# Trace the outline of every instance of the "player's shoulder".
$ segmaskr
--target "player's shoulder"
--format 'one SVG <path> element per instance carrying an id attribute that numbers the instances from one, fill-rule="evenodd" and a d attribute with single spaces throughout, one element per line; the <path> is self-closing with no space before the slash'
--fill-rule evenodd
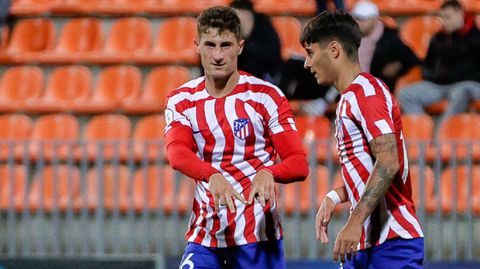
<path id="1" fill-rule="evenodd" d="M 344 92 L 344 96 L 348 99 L 353 98 L 378 97 L 385 98 L 385 96 L 390 94 L 388 89 L 384 82 L 380 79 L 368 73 L 363 72 L 358 75 L 351 84 Z"/>
<path id="2" fill-rule="evenodd" d="M 283 97 L 284 95 L 280 88 L 275 85 L 272 83 L 254 76 L 246 72 L 240 71 L 240 76 L 238 84 L 240 85 L 244 85 L 247 89 L 248 90 L 257 93 L 264 93 L 266 94 L 279 96 Z"/>
<path id="3" fill-rule="evenodd" d="M 182 99 L 189 99 L 189 97 L 194 95 L 195 93 L 199 91 L 199 88 L 204 88 L 205 82 L 205 77 L 203 76 L 191 80 L 181 85 L 175 89 L 169 92 L 168 96 L 167 94 L 167 99 L 173 99 L 171 98 Z"/>

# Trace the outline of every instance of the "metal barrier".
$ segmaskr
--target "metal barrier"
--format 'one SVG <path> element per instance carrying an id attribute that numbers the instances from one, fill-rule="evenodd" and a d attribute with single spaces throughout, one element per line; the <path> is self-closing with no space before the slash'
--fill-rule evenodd
<path id="1" fill-rule="evenodd" d="M 22 141 L 0 141 L 0 255 L 7 257 L 28 257 L 32 256 L 77 257 L 132 254 L 156 254 L 170 256 L 177 256 L 182 254 L 185 243 L 184 235 L 189 217 L 194 181 L 170 170 L 165 158 L 162 141 L 99 141 L 93 144 L 82 141 L 56 141 L 52 142 Z M 419 156 L 410 161 L 415 171 L 414 192 L 418 193 L 417 211 L 426 235 L 426 256 L 428 260 L 473 260 L 480 256 L 480 247 L 477 239 L 479 231 L 480 198 L 478 193 L 480 176 L 477 171 L 477 145 L 455 141 L 448 145 L 429 145 L 420 142 L 409 145 L 417 147 Z M 330 189 L 338 179 L 338 164 L 331 141 L 310 141 L 305 144 L 309 153 L 310 175 L 306 182 L 278 186 L 277 196 L 283 225 L 286 257 L 290 259 L 331 259 L 332 244 L 324 246 L 314 239 L 314 218 L 319 204 L 326 190 Z M 329 231 L 332 241 L 349 216 L 345 208 L 336 212 Z M 444 181 L 448 181 L 450 189 L 446 190 Z"/>

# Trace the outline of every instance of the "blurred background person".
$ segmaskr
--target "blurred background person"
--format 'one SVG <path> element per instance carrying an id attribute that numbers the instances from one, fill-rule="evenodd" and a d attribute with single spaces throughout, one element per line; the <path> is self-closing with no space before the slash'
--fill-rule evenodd
<path id="1" fill-rule="evenodd" d="M 9 15 L 11 4 L 11 0 L 0 0 L 0 42 L 1 44 L 4 40 L 2 39 L 7 38 L 4 36 L 4 32 L 3 30 L 5 25 L 7 25 L 7 21 L 9 17 Z"/>
<path id="2" fill-rule="evenodd" d="M 362 35 L 361 44 L 359 50 L 359 59 L 362 71 L 368 72 L 384 81 L 392 93 L 395 89 L 395 85 L 398 79 L 416 65 L 420 64 L 419 60 L 412 50 L 408 46 L 403 43 L 398 34 L 398 30 L 385 25 L 380 18 L 378 7 L 373 3 L 369 1 L 359 1 L 353 7 L 351 13 L 359 25 Z"/>
<path id="3" fill-rule="evenodd" d="M 420 82 L 401 90 L 398 94 L 402 109 L 405 114 L 416 114 L 425 113 L 424 108 L 443 99 L 448 99 L 449 104 L 442 117 L 447 117 L 454 114 L 465 112 L 472 100 L 480 99 L 480 32 L 475 23 L 474 15 L 466 12 L 459 0 L 446 0 L 441 7 L 439 13 L 444 29 L 435 34 L 431 39 L 422 70 L 424 80 Z"/>
<path id="4" fill-rule="evenodd" d="M 230 5 L 237 13 L 241 21 L 243 35 L 245 39 L 245 45 L 242 52 L 239 56 L 238 61 L 239 70 L 245 71 L 255 76 L 272 82 L 276 79 L 278 80 L 279 71 L 282 64 L 281 53 L 281 45 L 279 37 L 272 24 L 269 17 L 266 15 L 255 11 L 253 3 L 249 0 L 233 0 Z"/>
<path id="5" fill-rule="evenodd" d="M 317 12 L 317 14 L 319 14 L 324 11 L 327 10 L 328 0 L 316 0 Z M 333 0 L 334 5 L 336 10 L 345 10 L 344 0 Z"/>

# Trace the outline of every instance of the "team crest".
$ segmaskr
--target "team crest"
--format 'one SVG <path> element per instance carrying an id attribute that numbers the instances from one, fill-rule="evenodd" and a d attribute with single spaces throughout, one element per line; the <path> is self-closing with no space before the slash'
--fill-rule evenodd
<path id="1" fill-rule="evenodd" d="M 233 124 L 234 126 L 234 135 L 239 138 L 243 140 L 245 140 L 250 134 L 251 130 L 250 125 L 251 125 L 249 119 L 243 119 L 242 118 L 234 120 Z"/>

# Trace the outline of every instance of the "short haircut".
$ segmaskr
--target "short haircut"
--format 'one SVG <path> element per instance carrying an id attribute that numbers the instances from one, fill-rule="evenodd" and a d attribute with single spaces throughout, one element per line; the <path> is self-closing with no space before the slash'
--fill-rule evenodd
<path id="1" fill-rule="evenodd" d="M 441 9 L 449 8 L 449 7 L 457 9 L 461 9 L 462 10 L 464 9 L 462 3 L 460 1 L 456 0 L 447 0 L 443 2 L 440 8 Z"/>
<path id="2" fill-rule="evenodd" d="M 322 47 L 334 40 L 340 43 L 345 51 L 349 59 L 353 61 L 358 60 L 358 49 L 360 45 L 362 35 L 359 27 L 357 23 L 350 14 L 339 11 L 331 12 L 333 11 L 325 11 L 309 21 L 303 30 L 300 39 L 302 46 L 309 45 L 313 43 L 317 43 Z"/>
<path id="3" fill-rule="evenodd" d="M 249 0 L 233 0 L 230 4 L 229 6 L 233 8 L 243 10 L 247 10 L 253 13 L 255 11 L 253 3 Z"/>
<path id="4" fill-rule="evenodd" d="M 218 29 L 220 34 L 226 31 L 232 32 L 238 40 L 242 39 L 241 25 L 240 20 L 233 8 L 221 6 L 215 6 L 204 10 L 200 14 L 197 19 L 197 31 L 199 36 L 205 33 L 211 28 Z"/>

